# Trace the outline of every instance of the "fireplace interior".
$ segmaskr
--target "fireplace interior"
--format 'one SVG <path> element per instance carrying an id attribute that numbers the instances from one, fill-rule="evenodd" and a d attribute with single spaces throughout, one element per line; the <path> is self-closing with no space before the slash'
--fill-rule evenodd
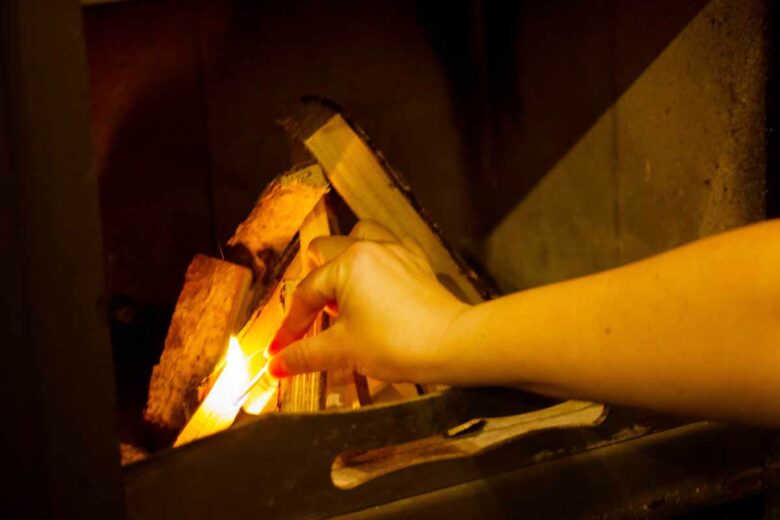
<path id="1" fill-rule="evenodd" d="M 297 168 L 326 163 L 284 124 L 317 104 L 354 127 L 404 179 L 449 246 L 495 295 L 525 289 L 616 267 L 740 225 L 780 216 L 777 178 L 775 9 L 768 0 L 596 1 L 318 2 L 95 0 L 7 0 L 2 7 L 2 181 L 4 292 L 4 455 L 16 485 L 5 488 L 4 509 L 19 518 L 82 515 L 110 518 L 196 518 L 265 516 L 273 518 L 544 517 L 770 517 L 777 512 L 777 433 L 590 403 L 560 402 L 508 389 L 402 389 L 364 406 L 299 414 L 240 414 L 233 427 L 174 449 L 178 433 L 145 420 L 152 370 L 159 363 L 188 267 L 195 255 L 231 261 L 228 242 L 273 179 Z M 328 201 L 346 233 L 361 213 L 333 181 Z"/>

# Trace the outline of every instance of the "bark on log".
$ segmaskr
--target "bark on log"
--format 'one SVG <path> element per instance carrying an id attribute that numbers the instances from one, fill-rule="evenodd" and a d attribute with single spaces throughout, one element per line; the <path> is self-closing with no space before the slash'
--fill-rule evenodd
<path id="1" fill-rule="evenodd" d="M 263 191 L 250 215 L 238 226 L 234 234 L 228 241 L 227 258 L 232 261 L 251 268 L 256 278 L 264 285 L 268 284 L 268 276 L 272 273 L 279 258 L 299 229 L 304 220 L 324 194 L 328 192 L 329 186 L 318 164 L 312 164 L 281 175 L 272 181 Z"/>
<path id="2" fill-rule="evenodd" d="M 149 395 L 144 416 L 147 421 L 168 429 L 181 429 L 198 406 L 198 387 L 202 380 L 210 375 L 227 348 L 229 336 L 239 328 L 246 315 L 252 273 L 244 267 L 202 255 L 196 255 L 186 272 L 184 285 L 177 302 L 160 361 L 153 369 L 149 387 Z"/>
<path id="3" fill-rule="evenodd" d="M 178 301 L 160 363 L 153 369 L 145 418 L 149 421 L 165 428 L 179 429 L 184 426 L 208 390 L 209 384 L 202 384 L 213 372 L 227 345 L 228 335 L 244 325 L 247 308 L 252 309 L 268 282 L 271 274 L 282 260 L 282 254 L 296 235 L 304 219 L 329 188 L 319 165 L 315 164 L 293 170 L 274 179 L 262 193 L 250 215 L 238 227 L 228 243 L 227 255 L 230 260 L 250 268 L 251 272 L 236 265 L 197 255 L 187 273 L 184 287 Z"/>
<path id="4" fill-rule="evenodd" d="M 418 242 L 428 257 L 438 277 L 453 293 L 469 303 L 477 303 L 492 295 L 492 291 L 453 251 L 444 241 L 438 228 L 413 196 L 407 183 L 387 163 L 381 153 L 372 148 L 368 139 L 355 125 L 351 124 L 339 113 L 335 113 L 327 106 L 310 103 L 305 114 L 298 120 L 290 120 L 286 122 L 287 129 L 306 146 L 319 163 L 332 187 L 350 208 L 358 218 L 375 220 L 401 238 L 408 237 Z"/>

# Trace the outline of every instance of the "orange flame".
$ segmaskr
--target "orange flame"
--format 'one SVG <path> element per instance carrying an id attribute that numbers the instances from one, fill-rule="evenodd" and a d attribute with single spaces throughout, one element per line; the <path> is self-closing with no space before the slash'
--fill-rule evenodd
<path id="1" fill-rule="evenodd" d="M 238 340 L 231 336 L 226 356 L 224 367 L 212 388 L 195 413 L 179 435 L 173 446 L 177 446 L 228 428 L 233 422 L 244 400 L 241 395 L 249 383 L 249 372 L 248 359 L 242 350 Z"/>
<path id="2" fill-rule="evenodd" d="M 258 381 L 249 392 L 243 407 L 245 412 L 253 415 L 257 415 L 263 412 L 271 400 L 276 394 L 278 386 L 275 378 L 268 373 L 268 365 L 267 361 L 265 365 L 261 370 Z"/>

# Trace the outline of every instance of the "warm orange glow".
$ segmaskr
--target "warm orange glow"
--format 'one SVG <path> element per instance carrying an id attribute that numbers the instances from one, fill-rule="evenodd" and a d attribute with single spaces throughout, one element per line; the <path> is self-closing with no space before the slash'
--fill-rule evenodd
<path id="1" fill-rule="evenodd" d="M 258 381 L 251 389 L 244 403 L 243 408 L 246 413 L 257 415 L 261 413 L 276 394 L 278 386 L 278 381 L 267 372 L 268 364 L 267 361 L 265 365 L 261 370 Z"/>
<path id="2" fill-rule="evenodd" d="M 224 367 L 212 388 L 195 413 L 179 435 L 173 446 L 177 446 L 228 428 L 233 422 L 244 401 L 242 395 L 250 382 L 248 360 L 236 338 L 231 337 L 226 356 Z"/>

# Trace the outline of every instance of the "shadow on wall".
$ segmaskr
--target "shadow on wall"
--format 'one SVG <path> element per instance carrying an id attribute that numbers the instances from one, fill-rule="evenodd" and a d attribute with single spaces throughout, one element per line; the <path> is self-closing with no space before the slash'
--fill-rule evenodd
<path id="1" fill-rule="evenodd" d="M 471 176 L 471 196 L 478 237 L 489 233 L 529 192 L 707 4 L 708 0 L 637 2 L 630 0 L 597 0 L 585 2 L 513 2 L 466 0 L 446 3 L 419 1 L 415 4 L 432 46 L 448 75 L 453 112 L 459 116 L 458 125 L 467 148 L 465 154 Z"/>
<path id="2" fill-rule="evenodd" d="M 201 86 L 199 82 L 195 9 L 182 3 L 129 2 L 121 4 L 90 7 L 84 10 L 84 23 L 88 48 L 96 170 L 99 176 L 108 291 L 110 295 L 127 295 L 146 304 L 171 304 L 180 288 L 184 271 L 193 253 L 214 251 L 209 194 L 209 158 Z"/>
<path id="3" fill-rule="evenodd" d="M 289 166 L 289 147 L 274 121 L 290 113 L 302 93 L 325 94 L 345 106 L 404 175 L 456 245 L 477 244 L 518 203 L 707 3 L 703 0 L 643 2 L 604 0 L 559 3 L 479 1 L 342 3 L 335 7 L 317 1 L 273 6 L 238 0 L 229 2 L 170 3 L 134 2 L 88 8 L 84 13 L 91 67 L 95 137 L 101 185 L 109 293 L 133 295 L 141 300 L 167 304 L 176 296 L 187 262 L 196 251 L 217 254 L 216 246 L 248 211 L 265 182 Z"/>

